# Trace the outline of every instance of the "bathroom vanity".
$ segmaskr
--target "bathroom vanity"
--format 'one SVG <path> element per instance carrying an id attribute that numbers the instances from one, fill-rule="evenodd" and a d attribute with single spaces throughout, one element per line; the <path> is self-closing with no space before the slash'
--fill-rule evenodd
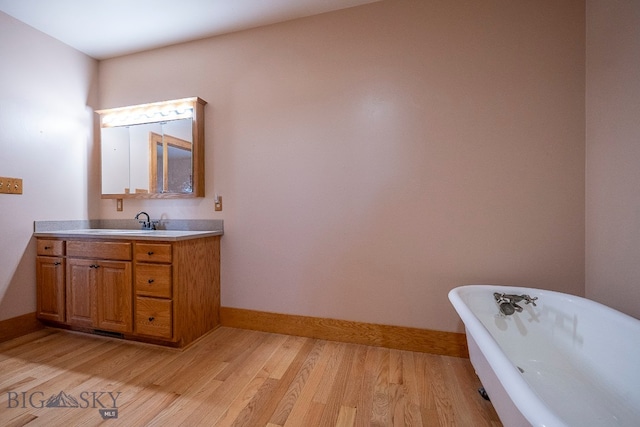
<path id="1" fill-rule="evenodd" d="M 37 315 L 40 320 L 51 326 L 177 347 L 183 347 L 219 325 L 220 291 L 220 231 L 132 230 L 80 229 L 40 232 L 33 233 L 37 240 L 36 276 L 37 284 Z"/>

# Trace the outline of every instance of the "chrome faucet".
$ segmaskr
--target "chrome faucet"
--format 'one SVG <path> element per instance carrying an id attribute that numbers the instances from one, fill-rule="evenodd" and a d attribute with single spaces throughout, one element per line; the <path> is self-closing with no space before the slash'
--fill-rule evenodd
<path id="1" fill-rule="evenodd" d="M 539 298 L 537 297 L 531 297 L 528 295 L 518 295 L 501 293 L 495 292 L 494 297 L 499 306 L 500 312 L 505 315 L 513 315 L 516 311 L 522 313 L 523 309 L 518 303 L 523 301 L 527 304 L 531 304 L 536 307 L 535 301 Z"/>
<path id="2" fill-rule="evenodd" d="M 142 230 L 155 230 L 156 228 L 155 226 L 156 222 L 152 222 L 147 212 L 141 211 L 135 217 L 136 220 L 138 220 L 141 214 L 142 215 L 146 216 L 146 221 L 139 221 L 140 224 L 142 224 Z"/>

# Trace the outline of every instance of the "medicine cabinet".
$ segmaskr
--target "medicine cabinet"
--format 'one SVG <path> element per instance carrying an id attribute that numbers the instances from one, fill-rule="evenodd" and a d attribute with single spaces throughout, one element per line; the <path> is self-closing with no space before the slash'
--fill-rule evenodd
<path id="1" fill-rule="evenodd" d="M 181 198 L 204 197 L 204 108 L 206 102 L 197 97 L 101 110 L 97 111 L 100 117 L 102 188 L 102 198 Z"/>

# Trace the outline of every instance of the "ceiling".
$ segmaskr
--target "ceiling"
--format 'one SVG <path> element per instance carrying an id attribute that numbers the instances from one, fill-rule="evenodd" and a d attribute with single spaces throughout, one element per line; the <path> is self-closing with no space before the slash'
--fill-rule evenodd
<path id="1" fill-rule="evenodd" d="M 166 0 L 0 0 L 0 11 L 13 17 L 96 59 L 103 59 L 169 45 L 304 17 L 374 2 L 379 0 Z"/>

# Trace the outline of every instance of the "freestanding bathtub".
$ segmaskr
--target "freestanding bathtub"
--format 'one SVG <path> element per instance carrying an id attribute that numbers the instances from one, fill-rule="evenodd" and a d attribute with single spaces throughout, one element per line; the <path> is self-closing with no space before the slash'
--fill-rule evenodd
<path id="1" fill-rule="evenodd" d="M 450 290 L 449 298 L 465 325 L 471 362 L 503 424 L 508 427 L 535 426 L 553 427 L 558 426 L 640 426 L 640 321 L 596 302 L 584 298 L 546 290 L 490 285 L 467 285 Z M 523 310 L 510 315 L 502 315 L 493 293 L 537 296 L 536 304 L 517 303 Z"/>

